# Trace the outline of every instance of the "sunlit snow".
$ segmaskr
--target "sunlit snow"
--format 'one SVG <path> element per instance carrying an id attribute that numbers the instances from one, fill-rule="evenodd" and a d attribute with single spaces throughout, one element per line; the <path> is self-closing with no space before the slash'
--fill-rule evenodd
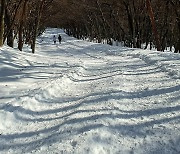
<path id="1" fill-rule="evenodd" d="M 75 39 L 64 34 L 62 30 L 56 29 L 48 29 L 38 40 L 35 54 L 31 54 L 26 46 L 23 52 L 5 46 L 0 49 L 0 154 L 19 154 L 26 153 L 49 154 L 132 154 L 180 154 L 180 55 L 168 52 L 160 52 L 111 46 L 102 44 L 98 44 Z M 62 43 L 53 44 L 52 36 L 61 34 L 62 38 Z"/>

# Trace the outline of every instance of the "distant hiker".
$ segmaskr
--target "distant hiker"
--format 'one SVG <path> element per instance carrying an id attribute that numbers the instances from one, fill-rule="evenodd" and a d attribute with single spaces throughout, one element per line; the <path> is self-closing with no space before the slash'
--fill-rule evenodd
<path id="1" fill-rule="evenodd" d="M 58 37 L 59 43 L 61 43 L 62 39 L 60 33 Z"/>
<path id="2" fill-rule="evenodd" d="M 53 39 L 54 44 L 56 44 L 56 36 L 54 34 Z"/>

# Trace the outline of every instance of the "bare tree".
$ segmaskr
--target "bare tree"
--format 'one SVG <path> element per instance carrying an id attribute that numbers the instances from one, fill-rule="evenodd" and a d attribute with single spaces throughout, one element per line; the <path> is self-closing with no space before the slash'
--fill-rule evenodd
<path id="1" fill-rule="evenodd" d="M 4 45 L 3 44 L 3 40 L 4 30 L 4 24 L 5 10 L 5 4 L 6 0 L 0 0 L 0 46 Z"/>
<path id="2" fill-rule="evenodd" d="M 158 34 L 156 25 L 153 11 L 150 0 L 146 0 L 146 3 L 148 11 L 149 16 L 151 21 L 153 33 L 154 35 L 154 37 L 156 41 L 157 50 L 160 51 L 161 51 L 160 41 L 159 38 L 159 34 Z"/>

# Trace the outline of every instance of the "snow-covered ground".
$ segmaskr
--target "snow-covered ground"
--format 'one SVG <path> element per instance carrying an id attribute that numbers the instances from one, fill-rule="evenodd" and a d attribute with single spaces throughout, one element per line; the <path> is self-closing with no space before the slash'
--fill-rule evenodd
<path id="1" fill-rule="evenodd" d="M 6 46 L 0 49 L 0 154 L 20 154 L 24 153 L 59 154 L 147 154 L 180 154 L 180 55 L 168 52 L 164 53 L 137 49 L 132 49 L 120 47 L 116 47 L 77 40 L 64 34 L 61 30 L 55 29 L 49 29 L 38 39 L 37 50 L 35 54 L 24 52 L 9 48 Z M 52 35 L 62 34 L 63 43 L 54 45 L 52 42 Z"/>

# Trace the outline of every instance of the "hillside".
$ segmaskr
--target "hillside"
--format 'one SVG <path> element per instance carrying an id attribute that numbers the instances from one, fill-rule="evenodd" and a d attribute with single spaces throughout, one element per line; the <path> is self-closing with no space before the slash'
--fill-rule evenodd
<path id="1" fill-rule="evenodd" d="M 23 53 L 15 49 L 10 48 L 6 46 L 0 49 L 0 153 L 3 154 L 39 153 L 43 154 L 47 153 L 78 154 L 131 154 L 135 153 L 142 154 L 180 154 L 180 55 L 169 52 L 160 52 L 121 47 L 117 47 L 78 40 L 68 36 L 61 30 L 57 29 L 47 29 L 45 33 L 37 39 L 36 54 L 31 54 L 28 48 L 24 49 Z M 62 38 L 62 44 L 53 44 L 52 38 L 54 34 L 61 34 Z"/>

